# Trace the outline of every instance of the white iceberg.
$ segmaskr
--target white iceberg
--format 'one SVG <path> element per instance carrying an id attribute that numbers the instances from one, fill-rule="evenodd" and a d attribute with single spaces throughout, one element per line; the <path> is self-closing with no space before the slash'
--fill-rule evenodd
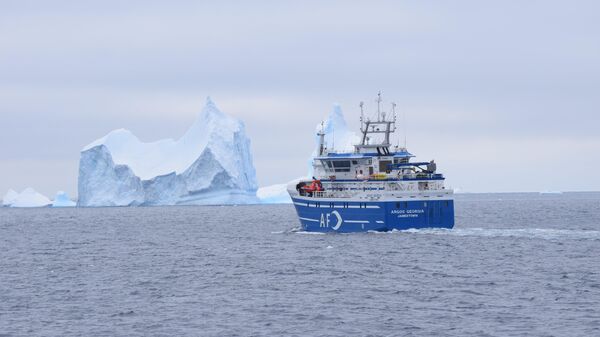
<path id="1" fill-rule="evenodd" d="M 321 123 L 317 124 L 315 132 L 315 142 L 316 146 L 313 153 L 313 157 L 318 154 L 319 146 L 319 138 L 318 134 L 322 129 L 325 134 L 325 143 L 327 146 L 329 151 L 346 152 L 354 152 L 354 145 L 359 144 L 360 140 L 360 136 L 349 129 L 340 105 L 335 103 L 332 110 L 322 124 Z"/>
<path id="2" fill-rule="evenodd" d="M 67 193 L 63 191 L 58 191 L 53 201 L 52 206 L 53 207 L 74 207 L 76 206 L 76 202 L 72 201 L 69 197 Z"/>
<path id="3" fill-rule="evenodd" d="M 540 191 L 539 194 L 544 195 L 552 194 L 557 195 L 559 195 L 563 193 L 562 191 L 552 190 L 543 190 L 545 191 Z"/>
<path id="4" fill-rule="evenodd" d="M 340 105 L 336 103 L 331 111 L 323 122 L 318 124 L 315 129 L 315 147 L 308 162 L 309 164 L 308 177 L 312 176 L 313 172 L 313 158 L 317 156 L 319 152 L 320 140 L 318 135 L 322 130 L 325 134 L 324 140 L 327 150 L 331 152 L 354 152 L 354 145 L 359 144 L 361 137 L 349 129 Z"/>
<path id="5" fill-rule="evenodd" d="M 291 199 L 287 191 L 287 184 L 276 184 L 273 185 L 262 187 L 257 190 L 257 196 L 261 203 L 272 204 L 287 203 L 291 203 Z"/>
<path id="6" fill-rule="evenodd" d="M 18 193 L 11 189 L 6 194 L 3 199 L 3 205 L 11 207 L 44 207 L 50 205 L 52 202 L 48 198 L 34 190 L 33 188 L 27 188 L 20 193 Z"/>
<path id="7" fill-rule="evenodd" d="M 3 206 L 9 206 L 18 198 L 19 194 L 19 193 L 12 189 L 9 189 L 3 198 L 2 203 Z"/>
<path id="8" fill-rule="evenodd" d="M 208 97 L 206 105 L 194 123 L 184 135 L 178 140 L 167 139 L 149 143 L 142 142 L 128 130 L 121 129 L 113 131 L 85 147 L 81 154 L 78 185 L 78 205 L 83 206 L 187 205 L 210 204 L 245 204 L 258 202 L 256 176 L 250 149 L 250 142 L 246 135 L 243 122 L 221 112 Z"/>
<path id="9" fill-rule="evenodd" d="M 308 179 L 312 176 L 313 168 L 313 158 L 318 155 L 319 147 L 319 136 L 316 134 L 324 130 L 325 134 L 325 143 L 329 151 L 350 152 L 354 152 L 354 145 L 360 143 L 360 137 L 354 132 L 349 129 L 341 108 L 339 104 L 334 104 L 333 108 L 322 123 L 317 124 L 315 131 L 315 148 L 309 160 L 309 170 L 307 176 L 298 178 L 284 184 L 277 184 L 258 188 L 257 195 L 261 202 L 269 204 L 276 203 L 291 203 L 291 199 L 287 191 L 287 187 L 291 184 L 295 184 L 304 179 Z"/>
<path id="10" fill-rule="evenodd" d="M 301 177 L 284 184 L 276 184 L 259 188 L 257 192 L 257 196 L 260 200 L 261 203 L 268 204 L 280 204 L 291 203 L 292 201 L 288 192 L 287 193 L 287 189 L 290 184 L 297 184 L 301 180 L 307 179 L 307 177 Z"/>

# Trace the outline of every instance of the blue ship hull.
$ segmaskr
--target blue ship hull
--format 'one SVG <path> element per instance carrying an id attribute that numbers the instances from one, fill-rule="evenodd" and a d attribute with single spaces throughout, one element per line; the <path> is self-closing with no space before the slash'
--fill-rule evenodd
<path id="1" fill-rule="evenodd" d="M 333 202 L 321 199 L 292 198 L 295 207 L 301 223 L 303 230 L 313 232 L 347 232 L 384 231 L 426 228 L 454 228 L 454 209 L 453 200 L 427 200 L 360 202 Z"/>

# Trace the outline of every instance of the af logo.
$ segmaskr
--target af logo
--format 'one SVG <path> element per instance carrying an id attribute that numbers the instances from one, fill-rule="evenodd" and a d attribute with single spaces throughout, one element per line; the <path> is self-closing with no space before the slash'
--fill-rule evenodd
<path id="1" fill-rule="evenodd" d="M 330 225 L 332 225 L 331 216 L 332 215 L 336 217 L 338 219 L 335 221 L 335 225 L 331 226 L 332 230 L 338 230 L 341 226 L 343 222 L 343 220 L 339 212 L 334 210 L 333 212 L 324 214 L 323 213 L 321 214 L 320 223 L 320 227 L 330 227 Z"/>

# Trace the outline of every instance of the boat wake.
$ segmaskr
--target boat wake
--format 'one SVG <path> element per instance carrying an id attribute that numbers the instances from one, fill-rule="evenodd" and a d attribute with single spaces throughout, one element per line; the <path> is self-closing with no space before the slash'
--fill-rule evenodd
<path id="1" fill-rule="evenodd" d="M 530 238 L 552 240 L 562 240 L 566 239 L 583 240 L 600 240 L 600 231 L 594 230 L 579 230 L 561 229 L 539 228 L 456 228 L 452 229 L 411 229 L 400 231 L 393 231 L 390 233 L 404 233 L 413 234 L 436 235 L 466 236 L 489 237 L 505 237 Z"/>
<path id="2" fill-rule="evenodd" d="M 286 230 L 278 231 L 274 231 L 270 233 L 273 234 L 303 234 L 312 235 L 316 234 L 317 235 L 322 235 L 327 233 L 321 232 L 314 232 L 304 231 L 301 226 L 297 226 Z"/>
<path id="3" fill-rule="evenodd" d="M 384 231 L 368 231 L 367 233 L 372 235 L 387 235 L 391 234 L 400 235 L 437 235 L 446 236 L 499 238 L 506 237 L 535 239 L 554 240 L 596 240 L 600 241 L 600 231 L 596 230 L 579 230 L 540 228 L 457 228 L 451 229 L 432 228 L 428 229 L 415 229 Z M 284 231 L 271 232 L 271 234 L 295 234 L 322 235 L 328 233 L 304 231 L 299 227 L 295 227 Z M 364 235 L 365 233 L 356 232 L 358 233 L 330 233 L 338 235 L 342 234 L 357 235 Z"/>

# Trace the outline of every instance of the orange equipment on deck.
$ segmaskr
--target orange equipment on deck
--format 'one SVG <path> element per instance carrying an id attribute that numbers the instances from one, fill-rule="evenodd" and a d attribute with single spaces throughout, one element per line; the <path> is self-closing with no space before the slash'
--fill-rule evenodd
<path id="1" fill-rule="evenodd" d="M 311 184 L 307 186 L 302 186 L 302 189 L 306 192 L 311 193 L 317 191 L 323 191 L 323 189 L 321 181 L 314 179 Z"/>

